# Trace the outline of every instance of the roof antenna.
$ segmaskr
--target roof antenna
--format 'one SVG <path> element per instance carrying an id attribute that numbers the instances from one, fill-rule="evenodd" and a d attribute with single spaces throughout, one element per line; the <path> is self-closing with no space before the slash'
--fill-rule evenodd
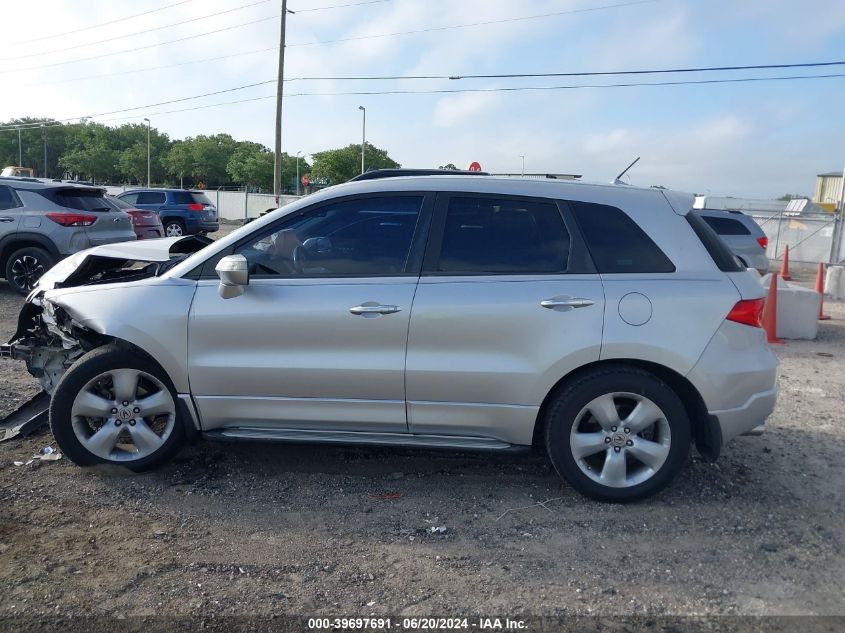
<path id="1" fill-rule="evenodd" d="M 626 167 L 611 183 L 615 185 L 628 184 L 620 180 L 640 159 L 639 155 L 635 160 Z"/>

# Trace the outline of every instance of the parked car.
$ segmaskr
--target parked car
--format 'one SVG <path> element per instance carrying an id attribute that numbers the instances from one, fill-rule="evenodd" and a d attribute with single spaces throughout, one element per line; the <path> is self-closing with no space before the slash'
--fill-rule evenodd
<path id="1" fill-rule="evenodd" d="M 45 183 L 32 178 L 0 177 L 0 272 L 16 292 L 27 295 L 41 275 L 63 257 L 94 246 L 136 239 L 129 217 L 105 202 L 103 189 L 64 184 Z"/>
<path id="2" fill-rule="evenodd" d="M 216 232 L 219 228 L 217 209 L 203 192 L 178 189 L 133 189 L 120 194 L 118 198 L 139 209 L 154 211 L 158 213 L 164 228 L 165 237 L 173 237 Z"/>
<path id="3" fill-rule="evenodd" d="M 137 209 L 127 202 L 111 195 L 105 195 L 106 201 L 116 209 L 124 212 L 129 216 L 133 229 L 138 240 L 149 239 L 156 239 L 164 236 L 164 229 L 158 213 L 149 210 Z"/>
<path id="4" fill-rule="evenodd" d="M 768 237 L 756 222 L 750 217 L 739 211 L 734 211 L 707 209 L 695 211 L 720 237 L 744 267 L 757 269 L 763 275 L 768 273 L 769 263 L 766 253 L 768 242 Z"/>
<path id="5" fill-rule="evenodd" d="M 206 247 L 175 238 L 82 252 L 47 273 L 23 309 L 20 328 L 2 354 L 27 360 L 28 369 L 52 395 L 49 423 L 62 452 L 76 464 L 123 464 L 136 471 L 152 468 L 172 457 L 186 440 L 200 434 L 217 441 L 253 440 L 499 451 L 535 445 L 546 450 L 559 474 L 582 493 L 600 499 L 625 501 L 649 496 L 667 485 L 685 464 L 692 441 L 706 459 L 717 459 L 723 444 L 743 433 L 757 432 L 775 406 L 777 361 L 759 324 L 764 290 L 692 208 L 693 196 L 653 189 L 489 177 L 426 176 L 369 179 L 328 188 L 255 220 Z"/>

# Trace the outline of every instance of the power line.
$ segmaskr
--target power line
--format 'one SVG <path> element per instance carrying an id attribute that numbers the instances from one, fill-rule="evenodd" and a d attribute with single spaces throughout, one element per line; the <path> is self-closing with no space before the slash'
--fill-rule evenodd
<path id="1" fill-rule="evenodd" d="M 288 93 L 285 98 L 320 96 L 340 96 L 438 94 L 489 92 L 553 91 L 560 90 L 593 89 L 603 89 L 637 87 L 693 85 L 700 85 L 778 81 L 841 78 L 845 77 L 844 73 L 818 75 L 796 75 L 765 77 L 752 77 L 651 82 L 640 82 L 601 84 L 583 84 L 548 86 L 534 86 L 409 90 L 324 92 Z M 166 111 L 148 112 L 130 116 L 105 119 L 100 122 L 134 119 L 144 116 L 154 116 L 200 110 L 215 107 L 245 103 L 276 98 L 275 94 L 222 102 Z M 42 123 L 32 123 L 20 125 L 9 124 L 0 126 L 0 130 L 33 129 L 41 127 Z M 95 117 L 101 115 L 90 115 L 86 117 L 75 117 L 43 124 L 45 128 L 60 126 L 63 122 Z M 121 112 L 153 106 L 140 106 L 116 112 Z"/>
<path id="2" fill-rule="evenodd" d="M 311 46 L 407 35 L 498 24 L 597 11 L 654 3 L 662 0 L 633 0 L 633 1 L 587 8 L 561 11 L 535 15 L 509 18 L 472 23 L 434 27 L 398 32 L 375 34 L 338 39 L 287 44 L 288 47 Z M 177 39 L 100 55 L 23 68 L 1 69 L 0 74 L 34 70 L 71 64 L 103 58 L 157 47 L 198 38 L 278 18 L 275 14 L 269 17 Z M 336 7 L 323 7 L 320 9 L 340 8 L 340 4 Z"/>
<path id="3" fill-rule="evenodd" d="M 83 58 L 78 58 L 73 60 L 69 60 L 42 65 L 22 68 L 1 69 L 0 74 L 4 74 L 12 72 L 28 71 L 71 64 L 85 61 L 89 61 L 122 54 L 144 50 L 170 44 L 186 41 L 255 24 L 272 20 L 278 19 L 278 15 L 274 15 L 242 23 L 220 28 L 215 30 L 157 43 L 139 47 L 117 51 L 110 53 Z"/>
<path id="4" fill-rule="evenodd" d="M 0 58 L 0 61 L 8 61 L 27 58 L 43 56 L 102 44 L 171 28 L 199 21 L 245 9 L 269 2 L 271 0 L 258 0 L 258 1 L 214 13 L 193 18 L 179 22 L 176 22 L 131 33 L 112 37 L 97 41 L 83 43 L 63 48 L 51 50 L 5 58 Z"/>
<path id="5" fill-rule="evenodd" d="M 180 1 L 142 12 L 109 21 L 88 26 L 60 33 L 22 40 L 6 43 L 9 47 L 17 45 L 57 38 L 115 24 L 124 21 L 140 17 L 179 6 L 194 1 L 192 0 L 180 0 Z"/>
<path id="6" fill-rule="evenodd" d="M 317 11 L 332 9 L 352 7 L 375 4 L 387 2 L 391 0 L 367 0 L 365 1 L 336 5 L 301 9 L 293 10 L 289 10 L 290 13 L 295 14 Z"/>
<path id="7" fill-rule="evenodd" d="M 288 47 L 299 46 L 321 45 L 363 40 L 407 35 L 434 32 L 464 28 L 492 25 L 567 15 L 592 12 L 655 3 L 661 0 L 634 0 L 628 2 L 585 8 L 560 11 L 534 15 L 508 18 L 478 22 L 425 28 L 406 31 L 358 36 L 328 40 L 288 44 Z"/>

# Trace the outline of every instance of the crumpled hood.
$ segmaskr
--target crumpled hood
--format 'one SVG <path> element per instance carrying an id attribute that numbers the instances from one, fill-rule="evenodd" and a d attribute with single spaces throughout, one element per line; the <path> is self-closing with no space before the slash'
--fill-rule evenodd
<path id="1" fill-rule="evenodd" d="M 62 260 L 40 278 L 32 294 L 58 287 L 78 275 L 81 282 L 87 277 L 106 270 L 119 268 L 127 262 L 168 262 L 171 257 L 181 254 L 190 254 L 200 250 L 212 242 L 209 238 L 194 236 L 184 236 L 117 243 L 98 246 L 74 254 Z"/>

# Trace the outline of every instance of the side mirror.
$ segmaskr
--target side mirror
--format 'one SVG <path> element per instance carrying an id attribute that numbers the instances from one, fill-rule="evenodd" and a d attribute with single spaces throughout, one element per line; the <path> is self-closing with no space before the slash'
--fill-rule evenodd
<path id="1" fill-rule="evenodd" d="M 244 293 L 244 286 L 249 284 L 248 260 L 242 255 L 230 255 L 222 258 L 215 267 L 215 271 L 220 279 L 220 284 L 218 290 L 220 296 L 224 299 L 234 298 Z"/>

